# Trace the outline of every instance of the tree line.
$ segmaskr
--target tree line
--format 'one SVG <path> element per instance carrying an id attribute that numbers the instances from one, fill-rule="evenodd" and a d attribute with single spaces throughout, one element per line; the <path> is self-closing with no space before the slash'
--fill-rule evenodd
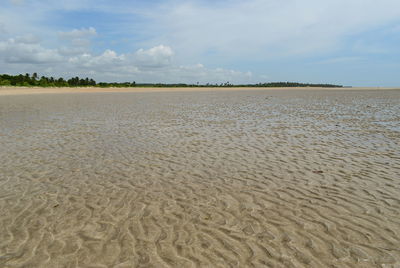
<path id="1" fill-rule="evenodd" d="M 49 77 L 43 76 L 39 77 L 37 73 L 30 74 L 26 73 L 27 74 L 12 75 L 4 74 L 0 75 L 0 86 L 13 86 L 36 87 L 344 87 L 340 85 L 326 84 L 299 83 L 297 82 L 275 82 L 251 84 L 232 84 L 228 82 L 224 83 L 207 84 L 203 84 L 195 83 L 197 84 L 174 83 L 167 84 L 163 83 L 136 83 L 135 81 L 131 82 L 113 82 L 109 83 L 103 82 L 98 83 L 94 80 L 88 77 L 84 78 L 74 77 L 69 79 Z"/>
<path id="2" fill-rule="evenodd" d="M 30 87 L 34 86 L 45 87 L 66 87 L 87 86 L 96 86 L 97 84 L 93 79 L 76 77 L 66 80 L 63 78 L 58 78 L 42 76 L 40 78 L 37 73 L 30 74 L 26 73 L 25 75 L 21 74 L 17 75 L 10 75 L 6 74 L 0 75 L 0 86 L 23 86 Z"/>

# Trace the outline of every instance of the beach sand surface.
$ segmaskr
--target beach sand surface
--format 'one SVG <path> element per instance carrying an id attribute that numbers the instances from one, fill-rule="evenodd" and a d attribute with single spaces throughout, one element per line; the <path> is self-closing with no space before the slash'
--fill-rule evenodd
<path id="1" fill-rule="evenodd" d="M 142 93 L 147 92 L 205 92 L 214 91 L 212 92 L 221 91 L 262 91 L 291 90 L 301 90 L 299 91 L 308 90 L 323 90 L 328 91 L 332 90 L 336 91 L 341 90 L 349 91 L 360 90 L 364 91 L 368 90 L 400 90 L 400 88 L 388 88 L 366 87 L 354 87 L 332 88 L 310 87 L 305 88 L 303 87 L 278 88 L 248 87 L 131 87 L 127 88 L 121 87 L 110 87 L 106 88 L 96 87 L 8 87 L 4 86 L 0 88 L 0 96 L 9 95 L 47 94 L 53 94 L 57 93 L 61 94 L 72 93 L 113 93 L 134 92 L 138 92 Z"/>
<path id="2" fill-rule="evenodd" d="M 219 90 L 159 89 L 131 92 L 110 92 L 88 89 L 36 89 L 36 95 L 31 89 L 1 88 L 0 101 L 0 267 L 339 267 L 400 267 L 400 90 L 320 90 L 316 89 L 276 90 Z M 78 90 L 80 94 L 49 94 L 55 92 L 70 93 Z"/>

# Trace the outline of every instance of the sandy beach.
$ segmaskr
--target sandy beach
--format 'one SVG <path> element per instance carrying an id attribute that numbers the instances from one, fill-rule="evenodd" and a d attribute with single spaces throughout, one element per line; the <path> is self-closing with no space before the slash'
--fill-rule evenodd
<path id="1" fill-rule="evenodd" d="M 0 88 L 0 267 L 295 267 L 400 267 L 400 91 L 368 88 L 330 89 L 188 88 L 165 89 L 161 88 Z"/>
<path id="2" fill-rule="evenodd" d="M 280 88 L 244 87 L 192 87 L 194 88 L 186 87 L 167 88 L 155 87 L 142 87 L 120 88 L 78 87 L 62 87 L 58 88 L 54 87 L 50 87 L 46 88 L 42 87 L 0 87 L 0 96 L 9 95 L 45 94 L 54 94 L 58 93 L 62 94 L 71 93 L 111 93 L 136 92 L 140 93 L 149 92 L 198 92 L 221 91 L 263 91 L 270 90 L 268 91 L 285 90 L 313 90 L 338 91 L 342 90 L 349 91 L 359 90 L 363 91 L 378 90 L 400 90 L 400 88 L 388 88 L 366 87 L 355 87 L 333 88 L 328 88 L 310 87 L 306 88 L 302 87 Z"/>

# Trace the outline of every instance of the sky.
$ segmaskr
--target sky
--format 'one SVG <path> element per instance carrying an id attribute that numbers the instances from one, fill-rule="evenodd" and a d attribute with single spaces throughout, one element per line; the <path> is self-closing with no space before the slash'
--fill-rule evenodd
<path id="1" fill-rule="evenodd" d="M 329 83 L 353 86 L 400 86 L 400 0 L 213 0 L 141 0 L 65 0 L 61 1 L 47 0 L 0 0 L 0 73 L 16 74 L 36 72 L 40 75 L 69 78 L 74 76 L 94 78 L 97 82 L 128 81 L 162 83 L 253 83 L 279 81 L 291 81 L 313 83 Z"/>

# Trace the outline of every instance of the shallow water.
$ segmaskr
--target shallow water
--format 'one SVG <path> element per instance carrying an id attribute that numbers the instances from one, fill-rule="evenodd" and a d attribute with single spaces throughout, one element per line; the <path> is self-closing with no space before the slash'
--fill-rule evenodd
<path id="1" fill-rule="evenodd" d="M 0 96 L 0 267 L 400 267 L 400 91 L 236 91 L 221 92 L 108 93 Z"/>

